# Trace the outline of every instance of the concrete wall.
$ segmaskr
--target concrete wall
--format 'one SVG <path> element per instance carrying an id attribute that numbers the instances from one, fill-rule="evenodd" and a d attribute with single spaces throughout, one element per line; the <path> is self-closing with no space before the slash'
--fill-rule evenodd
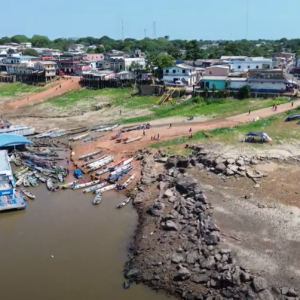
<path id="1" fill-rule="evenodd" d="M 224 80 L 210 80 L 207 79 L 203 80 L 204 84 L 204 88 L 212 89 L 214 83 L 216 85 L 216 89 L 219 90 L 225 89 L 226 87 L 226 81 Z"/>

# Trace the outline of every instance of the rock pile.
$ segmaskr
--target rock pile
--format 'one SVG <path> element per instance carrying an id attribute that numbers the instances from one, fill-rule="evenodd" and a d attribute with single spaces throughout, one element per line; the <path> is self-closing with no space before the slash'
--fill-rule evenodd
<path id="1" fill-rule="evenodd" d="M 141 180 L 138 186 L 138 192 L 134 202 L 138 211 L 140 223 L 137 230 L 134 243 L 132 247 L 132 257 L 125 267 L 125 277 L 131 281 L 143 282 L 155 289 L 164 289 L 168 294 L 176 295 L 188 300 L 205 299 L 209 300 L 226 299 L 297 300 L 298 292 L 291 288 L 285 288 L 279 289 L 268 285 L 266 279 L 255 275 L 238 264 L 236 255 L 232 250 L 219 247 L 220 237 L 220 230 L 212 220 L 212 207 L 197 181 L 186 174 L 186 169 L 191 164 L 196 166 L 198 157 L 168 157 L 165 166 L 165 172 L 156 175 L 153 155 L 143 154 L 142 164 L 144 168 Z M 239 167 L 244 165 L 240 160 L 228 163 L 208 159 L 214 162 L 214 166 L 222 166 L 235 165 Z M 150 204 L 142 202 L 147 198 L 153 199 Z M 154 192 L 150 192 L 151 184 L 157 186 Z M 200 154 L 204 161 L 205 155 Z"/>

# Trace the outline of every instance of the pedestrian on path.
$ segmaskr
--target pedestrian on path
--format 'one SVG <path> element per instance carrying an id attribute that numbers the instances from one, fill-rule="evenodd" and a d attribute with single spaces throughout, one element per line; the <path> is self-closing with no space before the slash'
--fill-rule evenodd
<path id="1" fill-rule="evenodd" d="M 192 132 L 192 128 L 191 129 L 190 127 L 189 132 Z"/>
<path id="2" fill-rule="evenodd" d="M 147 135 L 145 134 L 145 130 L 143 130 L 143 136 Z"/>
<path id="3" fill-rule="evenodd" d="M 121 109 L 119 113 L 120 113 L 121 116 L 122 114 L 122 110 Z"/>
<path id="4" fill-rule="evenodd" d="M 251 110 L 249 110 L 248 115 L 252 114 L 251 113 Z"/>
<path id="5" fill-rule="evenodd" d="M 172 123 L 170 123 L 169 128 L 172 128 Z"/>
<path id="6" fill-rule="evenodd" d="M 160 139 L 160 135 L 158 133 L 157 138 L 158 141 Z"/>
<path id="7" fill-rule="evenodd" d="M 69 165 L 69 160 L 67 160 L 67 164 Z"/>
<path id="8" fill-rule="evenodd" d="M 291 102 L 291 107 L 295 106 L 294 105 L 294 102 Z"/>

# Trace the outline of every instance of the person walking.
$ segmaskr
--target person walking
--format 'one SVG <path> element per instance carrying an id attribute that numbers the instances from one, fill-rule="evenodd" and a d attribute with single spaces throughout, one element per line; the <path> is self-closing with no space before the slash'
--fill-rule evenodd
<path id="1" fill-rule="evenodd" d="M 158 133 L 157 137 L 158 141 L 160 139 L 160 135 Z"/>
<path id="2" fill-rule="evenodd" d="M 119 113 L 120 113 L 121 116 L 122 114 L 122 110 L 121 109 Z"/>
<path id="3" fill-rule="evenodd" d="M 69 160 L 67 160 L 67 164 L 69 165 Z"/>
<path id="4" fill-rule="evenodd" d="M 143 136 L 147 135 L 145 134 L 145 130 L 143 130 Z"/>
<path id="5" fill-rule="evenodd" d="M 191 129 L 190 127 L 189 132 L 192 132 L 192 128 Z"/>
<path id="6" fill-rule="evenodd" d="M 170 123 L 169 128 L 172 128 L 172 123 Z"/>
<path id="7" fill-rule="evenodd" d="M 295 106 L 294 105 L 294 102 L 291 102 L 291 107 Z"/>
<path id="8" fill-rule="evenodd" d="M 251 111 L 252 110 L 249 110 L 248 115 L 250 115 Z"/>

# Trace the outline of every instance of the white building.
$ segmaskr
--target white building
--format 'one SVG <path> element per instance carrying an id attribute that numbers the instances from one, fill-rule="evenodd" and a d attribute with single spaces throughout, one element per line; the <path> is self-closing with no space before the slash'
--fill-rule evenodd
<path id="1" fill-rule="evenodd" d="M 23 42 L 25 43 L 22 43 L 19 45 L 23 48 L 28 49 L 32 48 L 32 43 L 28 42 Z"/>
<path id="2" fill-rule="evenodd" d="M 200 73 L 198 73 L 196 69 L 190 66 L 183 64 L 178 64 L 180 65 L 176 65 L 168 67 L 163 69 L 163 81 L 166 83 L 172 83 L 181 82 L 186 84 L 190 86 L 195 84 L 197 83 L 199 78 L 200 78 Z"/>
<path id="3" fill-rule="evenodd" d="M 258 57 L 255 57 L 251 58 L 234 58 L 228 61 L 228 63 L 230 66 L 232 71 L 235 72 L 243 72 L 251 70 L 260 69 L 273 69 L 273 60 L 268 58 Z"/>
<path id="4" fill-rule="evenodd" d="M 116 72 L 123 71 L 130 71 L 132 67 L 139 65 L 141 69 L 144 69 L 146 67 L 146 63 L 145 58 L 141 57 L 127 58 L 120 57 L 122 58 L 114 57 L 116 58 L 110 58 L 108 61 L 110 65 L 110 69 Z"/>

